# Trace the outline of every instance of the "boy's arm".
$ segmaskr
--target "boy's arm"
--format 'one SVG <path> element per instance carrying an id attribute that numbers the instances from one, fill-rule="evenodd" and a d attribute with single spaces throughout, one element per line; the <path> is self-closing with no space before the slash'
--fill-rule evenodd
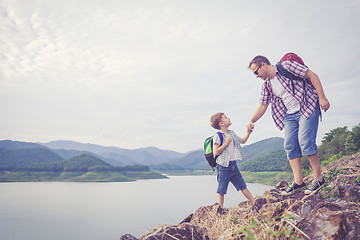
<path id="1" fill-rule="evenodd" d="M 230 136 L 227 136 L 224 144 L 220 146 L 218 145 L 220 144 L 214 143 L 214 150 L 213 148 L 215 156 L 217 156 L 221 154 L 230 143 L 231 143 L 232 139 Z"/>
<path id="2" fill-rule="evenodd" d="M 245 144 L 247 141 L 252 131 L 253 130 L 247 129 L 247 133 L 242 139 L 242 140 L 241 144 Z"/>

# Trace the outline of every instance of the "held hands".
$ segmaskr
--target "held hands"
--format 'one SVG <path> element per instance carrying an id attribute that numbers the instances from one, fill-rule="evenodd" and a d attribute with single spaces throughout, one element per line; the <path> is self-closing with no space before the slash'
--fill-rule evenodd
<path id="1" fill-rule="evenodd" d="M 254 123 L 253 122 L 249 122 L 249 124 L 245 127 L 247 127 L 247 131 L 249 134 L 253 131 L 254 127 Z"/>

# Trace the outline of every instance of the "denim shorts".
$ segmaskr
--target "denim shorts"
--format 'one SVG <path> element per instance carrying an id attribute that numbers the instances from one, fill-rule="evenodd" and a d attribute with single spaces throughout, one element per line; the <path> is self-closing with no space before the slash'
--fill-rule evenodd
<path id="1" fill-rule="evenodd" d="M 237 191 L 243 190 L 247 188 L 246 184 L 237 166 L 236 161 L 231 161 L 228 167 L 224 167 L 218 164 L 217 167 L 217 176 L 218 186 L 217 193 L 223 195 L 227 194 L 227 190 L 229 182 L 233 184 Z"/>
<path id="2" fill-rule="evenodd" d="M 287 154 L 289 160 L 300 157 L 312 155 L 318 153 L 316 142 L 316 137 L 318 128 L 320 109 L 318 103 L 316 107 L 311 116 L 307 119 L 302 116 L 300 112 L 298 112 L 291 114 L 286 114 L 284 120 L 285 125 L 284 128 L 285 132 L 284 143 L 284 148 Z"/>

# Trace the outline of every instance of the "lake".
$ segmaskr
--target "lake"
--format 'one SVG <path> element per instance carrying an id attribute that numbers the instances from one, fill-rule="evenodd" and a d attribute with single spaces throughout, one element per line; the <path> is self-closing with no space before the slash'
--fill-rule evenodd
<path id="1" fill-rule="evenodd" d="M 142 180 L 134 182 L 101 183 L 47 182 L 11 183 L 0 183 L 0 239 L 9 240 L 70 240 L 74 239 L 99 240 L 118 240 L 121 235 L 128 233 L 138 238 L 154 227 L 163 224 L 177 224 L 200 207 L 214 204 L 217 200 L 216 190 L 217 186 L 216 176 L 172 176 L 168 179 L 154 180 Z M 236 206 L 240 201 L 245 201 L 245 197 L 230 184 L 225 200 L 225 207 Z M 248 187 L 253 196 L 261 195 L 267 190 L 274 187 L 261 184 L 248 183 Z"/>

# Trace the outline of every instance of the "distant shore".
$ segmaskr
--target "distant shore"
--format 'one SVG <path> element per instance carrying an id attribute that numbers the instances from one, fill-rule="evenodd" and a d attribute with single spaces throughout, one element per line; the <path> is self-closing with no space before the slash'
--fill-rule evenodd
<path id="1" fill-rule="evenodd" d="M 0 171 L 0 182 L 128 182 L 145 179 L 163 179 L 168 178 L 161 174 L 151 171 L 123 171 L 119 172 L 115 171 L 98 172 L 70 171 L 72 172 L 58 171 Z"/>
<path id="2" fill-rule="evenodd" d="M 242 171 L 241 173 L 246 183 L 260 183 L 271 186 L 275 186 L 278 182 L 283 181 L 290 181 L 292 176 L 292 172 L 281 172 L 277 171 L 269 172 L 254 172 Z M 189 176 L 212 175 L 216 176 L 216 171 L 208 170 L 174 170 L 170 171 L 161 171 L 157 173 L 159 173 L 170 176 Z"/>

